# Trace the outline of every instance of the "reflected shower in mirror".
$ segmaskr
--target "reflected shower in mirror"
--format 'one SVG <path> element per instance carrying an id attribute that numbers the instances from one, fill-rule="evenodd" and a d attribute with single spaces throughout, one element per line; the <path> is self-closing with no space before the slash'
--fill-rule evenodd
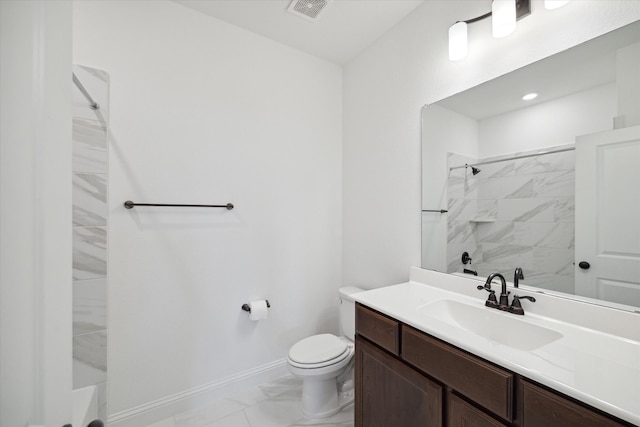
<path id="1" fill-rule="evenodd" d="M 524 270 L 522 285 L 565 294 L 575 294 L 605 300 L 613 306 L 629 305 L 640 306 L 640 285 L 623 279 L 624 285 L 587 290 L 583 283 L 587 270 L 580 269 L 576 253 L 576 236 L 579 243 L 585 234 L 595 232 L 576 229 L 576 188 L 584 188 L 576 180 L 577 137 L 633 127 L 640 116 L 640 84 L 637 74 L 640 64 L 640 21 L 612 32 L 436 103 L 424 107 L 422 113 L 423 140 L 422 145 L 422 267 L 457 274 L 478 274 L 479 279 L 497 271 L 512 279 L 517 266 Z M 532 91 L 539 94 L 535 99 L 526 101 L 521 98 Z M 640 212 L 640 207 L 630 204 L 628 209 Z M 625 245 L 625 250 L 631 254 L 635 249 Z M 465 251 L 469 260 L 462 262 Z"/>

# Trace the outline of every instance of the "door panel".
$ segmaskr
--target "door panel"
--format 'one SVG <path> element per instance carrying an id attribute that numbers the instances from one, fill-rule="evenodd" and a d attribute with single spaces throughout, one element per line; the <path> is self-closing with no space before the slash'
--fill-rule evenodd
<path id="1" fill-rule="evenodd" d="M 575 260 L 576 294 L 640 307 L 640 126 L 636 126 L 576 138 L 576 256 Z M 590 265 L 589 269 L 579 268 L 580 261 L 587 261 Z"/>

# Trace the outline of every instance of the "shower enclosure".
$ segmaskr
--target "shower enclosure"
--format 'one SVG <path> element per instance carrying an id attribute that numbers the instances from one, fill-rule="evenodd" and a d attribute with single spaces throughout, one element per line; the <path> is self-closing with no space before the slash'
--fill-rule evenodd
<path id="1" fill-rule="evenodd" d="M 107 72 L 83 66 L 73 65 L 72 130 L 73 137 L 72 150 L 73 256 L 73 381 L 74 395 L 86 402 L 78 413 L 73 425 L 85 425 L 94 418 L 106 419 L 107 341 L 107 294 L 108 164 L 109 80 Z M 85 406 L 94 409 L 87 412 Z"/>

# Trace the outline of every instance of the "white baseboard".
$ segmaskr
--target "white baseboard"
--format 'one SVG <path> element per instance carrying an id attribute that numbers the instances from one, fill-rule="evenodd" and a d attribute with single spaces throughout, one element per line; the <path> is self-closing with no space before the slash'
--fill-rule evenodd
<path id="1" fill-rule="evenodd" d="M 205 384 L 122 411 L 109 415 L 107 422 L 108 427 L 139 427 L 149 425 L 164 419 L 189 410 L 203 406 L 247 388 L 263 383 L 287 374 L 286 359 L 281 359 L 222 379 Z"/>

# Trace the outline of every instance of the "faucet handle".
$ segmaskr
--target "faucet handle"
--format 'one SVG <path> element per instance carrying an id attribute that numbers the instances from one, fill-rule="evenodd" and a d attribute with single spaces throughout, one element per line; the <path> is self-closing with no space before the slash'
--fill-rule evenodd
<path id="1" fill-rule="evenodd" d="M 509 311 L 512 313 L 520 315 L 524 315 L 524 310 L 521 305 L 520 300 L 522 299 L 526 299 L 532 302 L 534 302 L 537 300 L 533 297 L 529 296 L 522 296 L 514 295 L 513 298 L 511 306 L 509 307 Z"/>
<path id="2" fill-rule="evenodd" d="M 495 294 L 495 290 L 490 289 L 490 284 L 482 286 L 478 284 L 477 289 L 480 290 L 485 290 L 490 293 L 489 294 L 488 298 L 485 304 L 487 306 L 492 307 L 496 307 L 498 306 L 498 302 Z"/>

